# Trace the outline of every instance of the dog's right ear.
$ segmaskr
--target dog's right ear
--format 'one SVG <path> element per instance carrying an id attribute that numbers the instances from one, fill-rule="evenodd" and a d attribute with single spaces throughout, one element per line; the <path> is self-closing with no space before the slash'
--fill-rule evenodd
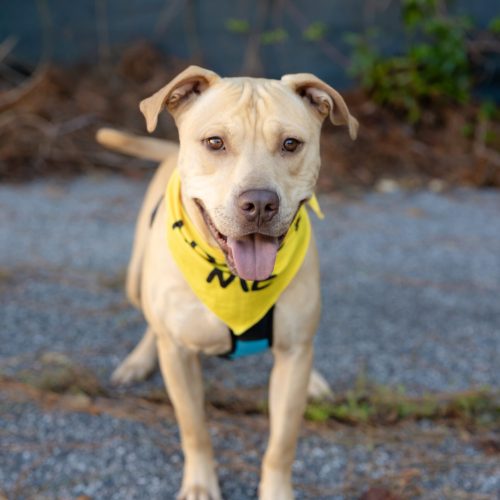
<path id="1" fill-rule="evenodd" d="M 140 102 L 140 109 L 145 117 L 148 132 L 152 132 L 155 130 L 159 113 L 166 107 L 175 118 L 178 111 L 184 108 L 195 96 L 200 94 L 210 86 L 221 79 L 215 72 L 193 65 L 182 72 L 170 82 L 154 94 Z"/>

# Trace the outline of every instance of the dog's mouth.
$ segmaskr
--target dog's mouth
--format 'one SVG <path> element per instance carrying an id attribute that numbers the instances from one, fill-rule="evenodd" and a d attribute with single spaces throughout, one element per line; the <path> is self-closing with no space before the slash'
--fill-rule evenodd
<path id="1" fill-rule="evenodd" d="M 232 273 L 246 280 L 253 281 L 261 281 L 269 278 L 273 272 L 278 250 L 285 237 L 286 233 L 278 237 L 274 237 L 257 232 L 252 233 L 236 238 L 226 236 L 219 231 L 200 200 L 194 200 L 201 212 L 205 222 L 215 240 L 223 252 L 225 256 L 227 264 Z"/>

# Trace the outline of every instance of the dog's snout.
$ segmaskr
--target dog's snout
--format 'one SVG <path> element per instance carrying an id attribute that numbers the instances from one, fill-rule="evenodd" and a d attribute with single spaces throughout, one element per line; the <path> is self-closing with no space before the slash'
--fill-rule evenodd
<path id="1" fill-rule="evenodd" d="M 279 208 L 279 199 L 277 193 L 271 190 L 256 189 L 252 190 L 248 190 L 240 194 L 238 198 L 238 208 L 247 221 L 252 222 L 256 222 L 259 226 L 263 223 L 269 222 L 278 212 Z"/>

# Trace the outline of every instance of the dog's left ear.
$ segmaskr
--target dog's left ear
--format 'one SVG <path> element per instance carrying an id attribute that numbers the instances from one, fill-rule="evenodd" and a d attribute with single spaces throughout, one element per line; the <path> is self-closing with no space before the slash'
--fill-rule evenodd
<path id="1" fill-rule="evenodd" d="M 159 113 L 166 107 L 175 118 L 180 110 L 184 109 L 193 99 L 199 95 L 211 85 L 220 80 L 220 76 L 209 70 L 193 65 L 187 68 L 154 94 L 140 102 L 140 109 L 145 117 L 148 132 L 153 132 L 156 127 Z"/>
<path id="2" fill-rule="evenodd" d="M 338 125 L 347 125 L 351 139 L 355 140 L 357 136 L 359 125 L 358 121 L 351 115 L 347 106 L 341 95 L 334 89 L 320 79 L 313 75 L 308 73 L 293 74 L 285 75 L 281 78 L 282 83 L 288 86 L 301 97 L 308 100 L 311 105 L 315 108 L 323 118 L 329 116 L 333 124 Z"/>

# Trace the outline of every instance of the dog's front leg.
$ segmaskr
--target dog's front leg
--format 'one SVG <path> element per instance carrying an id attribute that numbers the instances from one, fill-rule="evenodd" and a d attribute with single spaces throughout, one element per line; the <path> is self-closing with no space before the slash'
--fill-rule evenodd
<path id="1" fill-rule="evenodd" d="M 216 474 L 211 442 L 205 420 L 204 399 L 201 368 L 198 356 L 194 353 L 178 345 L 166 334 L 158 337 L 158 351 L 161 370 L 171 400 L 175 410 L 180 431 L 182 447 L 185 461 L 182 486 L 177 499 L 220 500 L 221 496 Z"/>
<path id="2" fill-rule="evenodd" d="M 273 348 L 275 363 L 271 374 L 269 400 L 270 414 L 270 437 L 268 447 L 263 460 L 261 481 L 259 488 L 259 500 L 288 500 L 293 498 L 291 475 L 291 470 L 295 455 L 297 439 L 305 407 L 307 395 L 307 388 L 312 366 L 313 348 L 310 340 L 286 349 L 278 347 Z"/>

